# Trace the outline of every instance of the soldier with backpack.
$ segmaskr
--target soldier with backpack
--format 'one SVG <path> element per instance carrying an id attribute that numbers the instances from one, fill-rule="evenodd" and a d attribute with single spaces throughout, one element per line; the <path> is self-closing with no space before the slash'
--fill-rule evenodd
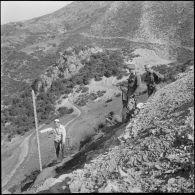
<path id="1" fill-rule="evenodd" d="M 136 97 L 138 94 L 139 96 L 139 89 L 141 85 L 141 79 L 140 74 L 139 76 L 135 70 L 135 65 L 132 64 L 128 66 L 128 67 L 130 74 L 128 79 L 127 86 L 124 86 L 120 87 L 120 88 L 122 92 L 122 101 L 123 105 L 122 112 L 122 121 L 125 122 L 129 121 L 129 120 L 134 114 L 134 110 L 135 112 L 137 102 Z"/>
<path id="2" fill-rule="evenodd" d="M 146 72 L 145 80 L 147 87 L 148 97 L 152 95 L 152 94 L 156 92 L 156 84 L 157 84 L 165 79 L 164 78 L 164 77 L 159 73 L 149 68 L 149 65 L 145 65 L 144 67 Z"/>
<path id="3" fill-rule="evenodd" d="M 135 102 L 136 100 L 136 96 L 139 95 L 139 91 L 141 84 L 141 79 L 140 75 L 136 72 L 135 67 L 136 66 L 132 64 L 128 66 L 128 67 L 130 74 L 128 80 L 128 92 L 127 90 L 128 97 L 128 101 L 130 102 L 129 100 L 131 99 L 135 99 Z"/>
<path id="4" fill-rule="evenodd" d="M 141 83 L 141 79 L 140 75 L 136 72 L 135 66 L 134 64 L 130 64 L 128 67 L 130 74 L 128 80 L 128 87 L 127 87 L 128 89 L 127 93 L 128 97 L 128 103 L 127 107 L 128 111 L 128 115 L 127 120 L 128 120 L 133 117 L 137 106 L 137 101 L 136 97 L 139 95 Z"/>

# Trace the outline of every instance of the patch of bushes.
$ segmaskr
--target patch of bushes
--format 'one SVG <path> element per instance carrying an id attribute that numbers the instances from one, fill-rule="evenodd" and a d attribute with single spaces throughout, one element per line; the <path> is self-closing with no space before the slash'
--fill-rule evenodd
<path id="1" fill-rule="evenodd" d="M 7 134 L 10 134 L 9 139 L 11 139 L 15 133 L 16 134 L 22 135 L 29 130 L 34 127 L 34 114 L 30 87 L 24 89 L 24 90 L 21 94 L 14 96 L 16 97 L 11 98 L 11 102 L 12 102 L 10 106 L 2 111 L 1 116 L 2 114 L 1 122 L 2 126 L 5 126 L 6 122 L 10 122 L 12 124 L 4 128 L 4 132 Z M 51 93 L 46 93 L 42 92 L 37 96 L 36 101 L 36 102 L 38 121 L 40 123 L 42 123 L 52 115 L 55 109 L 54 104 L 54 100 L 55 100 Z"/>
<path id="2" fill-rule="evenodd" d="M 59 108 L 58 109 L 59 115 L 62 116 L 68 114 L 70 114 L 74 111 L 73 108 L 61 107 Z"/>
<path id="3" fill-rule="evenodd" d="M 105 90 L 101 91 L 99 91 L 101 90 L 97 91 L 97 95 L 98 97 L 102 97 L 106 92 Z"/>
<path id="4" fill-rule="evenodd" d="M 68 98 L 68 95 L 65 95 L 61 98 L 65 99 Z"/>
<path id="5" fill-rule="evenodd" d="M 96 93 L 93 93 L 95 92 L 88 94 L 90 93 L 87 93 L 79 95 L 78 99 L 74 102 L 76 105 L 81 106 L 85 106 L 89 100 L 93 100 L 92 101 L 97 99 L 99 97 L 103 96 L 106 92 L 105 90 L 101 91 L 100 90 Z"/>
<path id="6" fill-rule="evenodd" d="M 97 81 L 101 81 L 102 79 L 103 78 L 99 76 L 95 76 L 94 80 Z"/>
<path id="7" fill-rule="evenodd" d="M 118 80 L 122 79 L 123 75 L 121 75 L 121 74 L 117 76 L 117 80 Z"/>
<path id="8" fill-rule="evenodd" d="M 109 99 L 104 102 L 108 103 L 112 101 L 112 100 L 113 99 Z"/>
<path id="9" fill-rule="evenodd" d="M 90 101 L 91 100 L 94 100 L 98 98 L 98 97 L 95 93 L 91 93 L 89 96 Z"/>
<path id="10" fill-rule="evenodd" d="M 98 133 L 103 130 L 106 126 L 107 125 L 103 122 L 101 122 L 97 124 L 96 127 L 94 127 L 95 132 Z"/>
<path id="11" fill-rule="evenodd" d="M 81 89 L 81 93 L 84 93 L 88 91 L 90 89 L 87 87 L 83 86 Z"/>

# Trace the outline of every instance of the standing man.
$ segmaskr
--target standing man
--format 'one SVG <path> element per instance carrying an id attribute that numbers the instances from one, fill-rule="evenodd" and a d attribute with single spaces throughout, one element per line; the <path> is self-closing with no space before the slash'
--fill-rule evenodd
<path id="1" fill-rule="evenodd" d="M 126 122 L 128 113 L 127 104 L 128 106 L 128 97 L 127 90 L 128 92 L 127 87 L 123 86 L 120 86 L 120 90 L 122 91 L 122 122 Z"/>
<path id="2" fill-rule="evenodd" d="M 134 64 L 130 64 L 128 68 L 130 73 L 128 80 L 128 92 L 127 90 L 128 98 L 128 105 L 127 107 L 129 111 L 129 119 L 132 115 L 133 117 L 133 114 L 135 110 L 137 105 L 137 101 L 136 96 L 140 95 L 139 94 L 139 92 L 141 84 L 141 79 L 140 75 L 136 72 L 135 67 L 135 65 Z"/>
<path id="3" fill-rule="evenodd" d="M 130 64 L 128 67 L 130 75 L 129 74 L 128 83 L 128 98 L 131 98 L 134 94 L 135 96 L 139 94 L 139 88 L 141 84 L 141 79 L 140 75 L 136 72 L 135 67 L 135 65 L 134 64 Z"/>
<path id="4" fill-rule="evenodd" d="M 64 154 L 64 148 L 66 136 L 66 130 L 64 126 L 60 124 L 60 123 L 59 119 L 55 119 L 54 122 L 54 126 L 53 130 L 54 136 L 54 144 L 56 152 L 56 155 L 59 162 L 59 155 L 60 149 L 61 147 L 62 157 Z"/>
<path id="5" fill-rule="evenodd" d="M 146 73 L 145 81 L 147 86 L 148 97 L 152 95 L 152 94 L 156 92 L 156 84 L 163 80 L 164 80 L 164 78 L 161 74 L 156 72 L 148 67 L 150 66 L 148 65 L 146 65 L 144 66 Z"/>

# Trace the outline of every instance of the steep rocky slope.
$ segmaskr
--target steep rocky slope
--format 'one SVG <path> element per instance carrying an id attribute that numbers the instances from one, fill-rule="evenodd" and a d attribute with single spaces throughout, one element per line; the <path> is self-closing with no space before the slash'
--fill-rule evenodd
<path id="1" fill-rule="evenodd" d="M 108 135 L 111 133 L 116 137 L 111 139 L 98 141 L 98 139 L 87 146 L 77 155 L 71 161 L 56 169 L 59 174 L 54 178 L 49 178 L 39 187 L 34 186 L 29 192 L 53 192 L 57 193 L 62 192 L 194 192 L 194 98 L 194 71 L 188 71 L 182 75 L 175 81 L 158 90 L 155 95 L 150 97 L 147 102 L 141 109 L 138 115 L 126 126 L 117 127 L 108 129 Z M 115 139 L 120 135 L 119 140 Z"/>

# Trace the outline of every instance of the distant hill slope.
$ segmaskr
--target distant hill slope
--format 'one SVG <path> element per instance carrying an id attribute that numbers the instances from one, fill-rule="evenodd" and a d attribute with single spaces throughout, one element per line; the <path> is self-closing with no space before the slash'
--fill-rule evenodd
<path id="1" fill-rule="evenodd" d="M 21 22 L 9 23 L 1 26 L 1 75 L 5 76 L 1 78 L 2 84 L 2 88 L 1 93 L 8 96 L 17 91 L 17 87 L 12 82 L 3 78 L 10 77 L 14 80 L 20 81 L 22 85 L 33 81 L 36 75 L 43 73 L 45 69 L 55 63 L 55 59 L 60 51 L 65 49 L 70 46 L 81 45 L 96 44 L 100 47 L 118 48 L 125 47 L 131 47 L 132 45 L 143 46 L 141 42 L 153 44 L 165 44 L 163 49 L 172 55 L 172 47 L 193 47 L 194 33 L 194 5 L 192 1 L 176 1 L 165 2 L 161 1 L 157 2 L 139 1 L 81 1 L 76 1 L 61 9 L 50 14 Z M 107 37 L 115 37 L 115 39 L 109 40 L 105 40 L 97 39 L 92 36 Z M 116 37 L 126 37 L 130 40 L 136 42 L 130 42 Z M 85 37 L 80 34 L 85 33 L 90 37 Z"/>

